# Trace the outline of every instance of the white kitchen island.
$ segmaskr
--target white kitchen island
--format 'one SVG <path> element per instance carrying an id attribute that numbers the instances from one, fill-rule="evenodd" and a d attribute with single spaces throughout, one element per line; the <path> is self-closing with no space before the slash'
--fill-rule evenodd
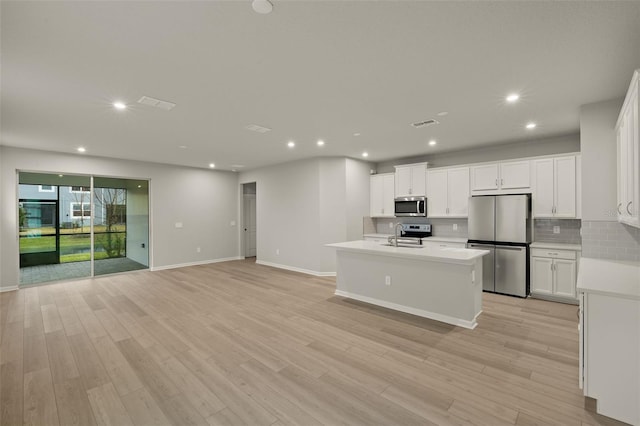
<path id="1" fill-rule="evenodd" d="M 335 294 L 341 296 L 400 311 L 471 329 L 477 325 L 477 317 L 482 311 L 482 257 L 490 252 L 483 250 L 452 248 L 417 248 L 385 246 L 377 242 L 359 240 L 326 245 L 337 249 L 337 286 Z"/>

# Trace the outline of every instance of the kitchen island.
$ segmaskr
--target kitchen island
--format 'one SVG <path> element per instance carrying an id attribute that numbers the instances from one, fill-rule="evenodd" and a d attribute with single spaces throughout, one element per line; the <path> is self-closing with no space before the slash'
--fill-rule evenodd
<path id="1" fill-rule="evenodd" d="M 483 250 L 452 248 L 402 247 L 386 246 L 376 242 L 360 240 L 326 245 L 337 249 L 337 285 L 335 294 L 341 296 L 400 311 L 471 329 L 477 326 L 477 317 L 482 311 L 482 257 L 490 252 Z"/>

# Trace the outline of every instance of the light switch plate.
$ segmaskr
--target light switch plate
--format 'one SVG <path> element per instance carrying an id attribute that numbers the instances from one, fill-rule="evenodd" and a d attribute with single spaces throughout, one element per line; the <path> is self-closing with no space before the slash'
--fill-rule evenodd
<path id="1" fill-rule="evenodd" d="M 560 227 L 558 226 L 553 226 L 553 233 L 555 234 L 559 234 L 560 232 Z"/>

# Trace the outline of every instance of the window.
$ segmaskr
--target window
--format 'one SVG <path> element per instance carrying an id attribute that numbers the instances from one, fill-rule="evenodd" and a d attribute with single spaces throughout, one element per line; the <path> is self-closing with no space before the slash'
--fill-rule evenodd
<path id="1" fill-rule="evenodd" d="M 39 185 L 38 187 L 38 191 L 41 192 L 55 192 L 55 187 L 51 185 Z"/>
<path id="2" fill-rule="evenodd" d="M 90 203 L 77 203 L 73 202 L 71 205 L 71 218 L 83 218 L 91 216 L 91 210 Z"/>
<path id="3" fill-rule="evenodd" d="M 72 186 L 70 192 L 73 193 L 89 193 L 90 191 L 90 187 L 80 186 Z"/>

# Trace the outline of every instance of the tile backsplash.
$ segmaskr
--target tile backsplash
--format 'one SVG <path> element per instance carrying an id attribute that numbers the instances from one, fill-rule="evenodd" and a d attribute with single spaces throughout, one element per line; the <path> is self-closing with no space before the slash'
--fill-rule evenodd
<path id="1" fill-rule="evenodd" d="M 577 219 L 534 219 L 534 231 L 533 240 L 537 242 L 560 243 L 577 244 L 581 244 L 581 237 L 580 232 L 581 224 L 581 220 Z M 552 232 L 555 226 L 559 228 L 559 233 L 555 234 Z"/>
<path id="2" fill-rule="evenodd" d="M 395 225 L 397 223 L 414 223 L 418 224 L 427 223 L 432 223 L 432 234 L 435 236 L 446 237 L 467 238 L 468 232 L 467 219 L 438 219 L 416 218 L 379 218 L 373 219 L 376 224 L 376 232 L 384 234 L 392 234 L 394 231 L 393 227 L 389 228 L 389 224 Z M 457 224 L 457 230 L 453 231 L 453 224 Z"/>
<path id="3" fill-rule="evenodd" d="M 586 257 L 608 259 L 624 261 L 633 261 L 640 262 L 640 229 L 621 224 L 616 221 L 582 221 L 582 256 Z"/>

